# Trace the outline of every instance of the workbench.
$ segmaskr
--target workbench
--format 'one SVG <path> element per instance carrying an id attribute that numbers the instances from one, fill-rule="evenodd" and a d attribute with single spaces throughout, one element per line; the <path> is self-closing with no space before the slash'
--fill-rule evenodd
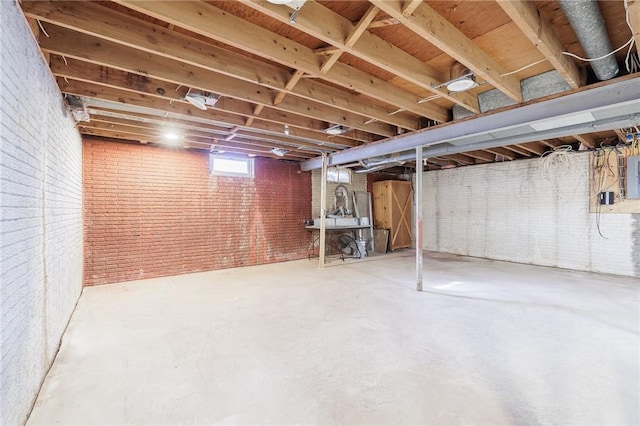
<path id="1" fill-rule="evenodd" d="M 374 251 L 373 224 L 367 225 L 361 225 L 339 226 L 326 226 L 325 228 L 326 232 L 346 231 L 352 233 L 355 240 L 362 239 L 367 241 L 367 250 Z M 309 257 L 315 256 L 315 252 L 316 242 L 319 241 L 320 227 L 319 225 L 312 225 L 310 226 L 305 226 L 305 228 L 313 234 L 316 231 L 318 231 L 318 235 L 313 240 L 310 247 L 309 252 Z M 357 233 L 362 230 L 369 230 L 369 237 L 365 238 L 359 238 Z"/>

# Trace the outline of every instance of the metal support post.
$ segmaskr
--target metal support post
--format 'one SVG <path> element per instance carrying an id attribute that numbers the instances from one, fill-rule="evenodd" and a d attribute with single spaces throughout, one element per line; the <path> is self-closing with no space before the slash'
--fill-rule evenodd
<path id="1" fill-rule="evenodd" d="M 423 195 L 422 191 L 423 185 L 423 165 L 422 146 L 416 147 L 416 162 L 415 185 L 415 191 L 414 195 L 415 205 L 415 232 L 416 268 L 416 279 L 417 291 L 422 291 L 423 283 L 423 238 L 422 203 Z"/>
<path id="2" fill-rule="evenodd" d="M 327 154 L 322 152 L 322 163 L 321 182 L 320 189 L 321 193 L 320 204 L 320 231 L 319 240 L 319 267 L 322 268 L 325 266 L 325 257 L 326 235 L 326 223 L 327 181 Z"/>

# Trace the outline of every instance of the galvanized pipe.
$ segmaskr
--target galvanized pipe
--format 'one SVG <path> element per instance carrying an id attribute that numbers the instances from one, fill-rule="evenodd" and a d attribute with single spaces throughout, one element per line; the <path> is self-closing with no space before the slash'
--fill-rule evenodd
<path id="1" fill-rule="evenodd" d="M 580 43 L 589 59 L 598 58 L 608 54 L 613 51 L 604 22 L 597 3 L 595 0 L 559 0 L 559 3 L 577 36 Z M 619 72 L 619 68 L 614 55 L 610 55 L 604 58 L 590 62 L 590 64 L 596 76 L 600 80 L 607 80 L 616 76 Z"/>

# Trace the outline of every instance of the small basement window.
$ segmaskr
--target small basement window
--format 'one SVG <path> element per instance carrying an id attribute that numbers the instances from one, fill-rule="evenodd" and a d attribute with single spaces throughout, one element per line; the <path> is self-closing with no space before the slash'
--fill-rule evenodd
<path id="1" fill-rule="evenodd" d="M 351 170 L 346 168 L 331 167 L 327 169 L 327 181 L 330 182 L 351 184 Z"/>
<path id="2" fill-rule="evenodd" d="M 210 155 L 209 168 L 210 174 L 243 177 L 253 177 L 253 158 L 248 158 L 234 157 L 215 155 Z"/>

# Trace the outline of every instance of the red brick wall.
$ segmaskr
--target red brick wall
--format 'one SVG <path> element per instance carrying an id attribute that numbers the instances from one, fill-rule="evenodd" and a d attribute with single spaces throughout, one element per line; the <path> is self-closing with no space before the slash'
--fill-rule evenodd
<path id="1" fill-rule="evenodd" d="M 89 140 L 83 142 L 84 219 L 85 237 L 84 285 L 92 285 L 298 259 L 308 256 L 310 237 L 302 221 L 311 216 L 311 176 L 309 172 L 300 172 L 297 164 L 267 159 L 254 159 L 254 179 L 215 176 L 208 173 L 208 153 Z"/>

